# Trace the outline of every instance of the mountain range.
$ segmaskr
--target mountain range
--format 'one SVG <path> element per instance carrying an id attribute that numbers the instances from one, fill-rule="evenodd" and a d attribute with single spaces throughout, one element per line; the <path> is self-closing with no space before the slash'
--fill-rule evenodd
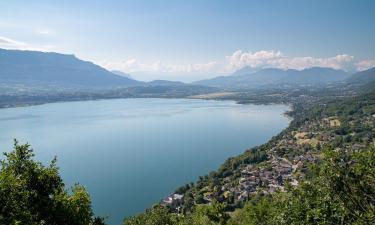
<path id="1" fill-rule="evenodd" d="M 304 85 L 314 85 L 325 84 L 345 80 L 351 75 L 343 70 L 338 70 L 330 68 L 314 67 L 301 70 L 289 69 L 285 70 L 274 68 L 269 68 L 258 70 L 254 70 L 254 68 L 246 67 L 228 76 L 222 76 L 210 79 L 194 82 L 197 84 L 228 89 L 233 88 L 237 89 L 260 88 L 273 86 Z"/>
<path id="2" fill-rule="evenodd" d="M 51 84 L 66 87 L 102 88 L 125 86 L 133 86 L 140 85 L 143 83 L 126 77 L 117 75 L 101 67 L 90 62 L 84 61 L 77 58 L 73 55 L 69 55 L 56 53 L 51 53 L 32 51 L 6 50 L 0 48 L 0 82 L 5 83 L 18 83 L 34 85 L 35 84 Z"/>
<path id="3" fill-rule="evenodd" d="M 197 89 L 198 90 L 203 90 L 205 86 L 207 91 L 211 91 L 220 89 L 225 90 L 241 90 L 263 88 L 286 87 L 319 85 L 319 86 L 338 82 L 350 84 L 363 84 L 375 82 L 375 68 L 353 74 L 340 70 L 330 68 L 314 67 L 301 70 L 289 69 L 266 68 L 262 69 L 247 66 L 242 68 L 227 76 L 221 76 L 210 79 L 197 81 L 189 84 L 177 81 L 157 80 L 149 82 L 138 81 L 134 79 L 128 74 L 118 71 L 109 71 L 93 63 L 81 60 L 72 55 L 48 52 L 9 50 L 0 49 L 0 84 L 11 87 L 16 84 L 44 86 L 53 85 L 60 88 L 91 89 L 106 89 L 136 87 L 142 87 L 141 90 L 148 89 L 153 90 L 157 87 L 173 87 L 175 91 L 184 87 L 184 91 Z"/>
<path id="4" fill-rule="evenodd" d="M 370 68 L 370 69 L 356 73 L 349 77 L 347 80 L 348 83 L 357 84 L 361 85 L 362 84 L 369 84 L 375 82 L 375 68 Z"/>

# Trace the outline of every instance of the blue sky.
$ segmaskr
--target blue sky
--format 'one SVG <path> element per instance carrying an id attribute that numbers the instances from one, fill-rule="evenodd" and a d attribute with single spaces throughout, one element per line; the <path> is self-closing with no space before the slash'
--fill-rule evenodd
<path id="1" fill-rule="evenodd" d="M 144 80 L 161 79 L 184 80 L 189 81 L 229 73 L 243 66 L 292 68 L 301 69 L 311 66 L 327 66 L 349 70 L 361 70 L 375 65 L 375 1 L 369 0 L 320 0 L 239 1 L 209 0 L 185 1 L 161 0 L 107 1 L 83 0 L 79 1 L 3 0 L 0 4 L 0 47 L 22 49 L 50 51 L 74 54 L 83 59 L 92 61 L 110 69 L 116 69 L 133 74 L 136 78 Z"/>

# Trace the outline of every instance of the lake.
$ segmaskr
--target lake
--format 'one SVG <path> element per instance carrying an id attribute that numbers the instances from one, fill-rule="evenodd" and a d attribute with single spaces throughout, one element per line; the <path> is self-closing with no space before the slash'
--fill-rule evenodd
<path id="1" fill-rule="evenodd" d="M 34 149 L 38 160 L 47 164 L 56 154 L 61 175 L 68 187 L 77 182 L 86 187 L 91 195 L 95 213 L 102 216 L 109 216 L 109 224 L 121 224 L 123 217 L 141 212 L 172 192 L 178 187 L 189 182 L 197 180 L 198 176 L 206 174 L 218 168 L 228 157 L 237 155 L 250 147 L 264 143 L 287 126 L 290 121 L 282 114 L 289 109 L 284 105 L 241 105 L 231 101 L 216 101 L 185 99 L 118 99 L 110 100 L 55 103 L 35 106 L 3 109 L 0 110 L 0 147 L 2 152 L 12 150 L 13 138 L 17 138 L 21 143 L 29 142 Z"/>

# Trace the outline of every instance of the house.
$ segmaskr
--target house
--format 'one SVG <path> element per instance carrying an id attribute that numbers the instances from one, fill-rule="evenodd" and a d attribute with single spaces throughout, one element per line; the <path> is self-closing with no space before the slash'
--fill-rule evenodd
<path id="1" fill-rule="evenodd" d="M 336 119 L 330 119 L 329 122 L 330 126 L 333 127 L 337 127 L 341 126 L 341 124 L 340 120 Z"/>
<path id="2" fill-rule="evenodd" d="M 173 194 L 169 196 L 162 200 L 161 204 L 165 206 L 172 206 L 170 207 L 175 208 L 182 204 L 183 199 L 183 195 L 179 194 Z"/>

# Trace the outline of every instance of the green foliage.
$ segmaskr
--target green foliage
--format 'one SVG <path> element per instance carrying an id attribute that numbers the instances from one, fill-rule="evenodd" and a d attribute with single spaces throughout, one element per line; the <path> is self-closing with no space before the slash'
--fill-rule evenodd
<path id="1" fill-rule="evenodd" d="M 272 223 L 272 219 L 275 213 L 275 211 L 270 198 L 262 196 L 263 197 L 261 197 L 255 201 L 248 202 L 244 207 L 243 209 L 239 210 L 235 214 L 228 223 L 228 224 L 233 225 L 252 224 L 267 225 Z"/>
<path id="2" fill-rule="evenodd" d="M 225 208 L 223 204 L 215 201 L 214 201 L 209 205 L 199 205 L 195 210 L 188 218 L 188 222 L 190 222 L 186 224 L 200 224 L 204 225 L 205 224 L 216 224 L 221 225 L 226 224 L 227 220 L 229 219 L 229 215 L 225 212 Z"/>
<path id="3" fill-rule="evenodd" d="M 195 207 L 194 211 L 186 215 L 177 215 L 169 212 L 168 209 L 160 206 L 156 206 L 137 216 L 130 217 L 125 219 L 123 224 L 126 225 L 184 225 L 222 225 L 226 224 L 230 216 L 225 212 L 225 208 L 223 204 L 214 201 L 211 205 L 199 205 Z"/>
<path id="4" fill-rule="evenodd" d="M 254 164 L 262 162 L 266 160 L 267 159 L 267 155 L 265 149 L 266 145 L 264 145 L 260 147 L 260 148 L 252 150 L 248 150 L 244 152 L 244 153 L 236 157 L 229 158 L 219 169 L 218 174 L 219 177 L 226 177 L 232 171 L 236 169 L 240 166 L 246 164 Z"/>
<path id="5" fill-rule="evenodd" d="M 74 186 L 70 195 L 65 189 L 64 184 L 58 172 L 58 168 L 56 165 L 56 157 L 47 167 L 33 159 L 34 155 L 32 150 L 28 144 L 20 145 L 15 140 L 14 150 L 8 153 L 4 153 L 5 159 L 1 161 L 0 182 L 0 224 L 18 224 L 39 225 L 46 224 L 55 225 L 68 224 L 81 225 L 95 224 L 99 225 L 104 223 L 102 218 L 93 218 L 93 213 L 91 207 L 91 201 L 88 193 L 85 188 L 79 185 Z"/>
<path id="6" fill-rule="evenodd" d="M 184 215 L 179 215 L 169 212 L 167 208 L 157 206 L 137 216 L 126 219 L 123 225 L 136 225 L 140 224 L 157 225 L 177 224 L 182 225 L 264 225 L 281 225 L 318 224 L 322 225 L 341 224 L 375 224 L 375 152 L 373 148 L 362 151 L 354 151 L 349 149 L 338 151 L 330 149 L 324 150 L 324 160 L 318 165 L 313 166 L 309 177 L 296 188 L 286 185 L 286 191 L 268 195 L 260 194 L 245 204 L 244 208 L 235 211 L 230 218 L 223 203 L 213 202 L 209 205 L 198 205 L 190 212 Z"/>
<path id="7" fill-rule="evenodd" d="M 137 216 L 130 217 L 125 219 L 123 224 L 126 225 L 172 225 L 177 223 L 178 219 L 174 214 L 170 214 L 168 210 L 165 208 L 160 206 L 156 206 L 152 208 L 145 211 L 147 212 L 141 214 Z"/>
<path id="8" fill-rule="evenodd" d="M 310 180 L 303 183 L 296 189 L 289 189 L 284 193 L 278 193 L 268 197 L 261 197 L 259 201 L 247 203 L 245 207 L 230 220 L 229 224 L 235 225 L 260 224 L 328 224 L 375 224 L 375 154 L 374 150 L 370 150 L 358 152 L 348 150 L 339 152 L 331 150 L 326 150 L 324 162 L 316 168 L 318 174 Z"/>

